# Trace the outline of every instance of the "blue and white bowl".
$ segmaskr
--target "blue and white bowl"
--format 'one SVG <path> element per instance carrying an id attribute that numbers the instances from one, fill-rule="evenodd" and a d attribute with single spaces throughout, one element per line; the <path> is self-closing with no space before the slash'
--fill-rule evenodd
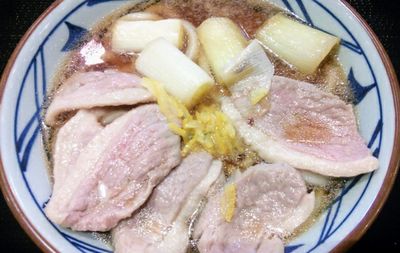
<path id="1" fill-rule="evenodd" d="M 136 1 L 86 0 L 59 0 L 54 3 L 34 24 L 21 41 L 11 58 L 1 80 L 0 93 L 4 91 L 1 102 L 1 151 L 2 167 L 0 171 L 2 190 L 15 216 L 26 231 L 45 252 L 111 252 L 112 248 L 98 240 L 90 233 L 80 233 L 61 228 L 48 220 L 45 215 L 43 209 L 51 193 L 51 189 L 42 142 L 40 114 L 42 105 L 58 67 L 68 52 L 85 32 L 113 10 Z M 395 178 L 400 155 L 399 134 L 400 97 L 398 85 L 393 68 L 381 44 L 362 18 L 343 0 L 273 0 L 276 4 L 293 12 L 313 26 L 342 38 L 340 60 L 356 95 L 356 105 L 359 116 L 361 133 L 374 155 L 379 158 L 380 168 L 376 172 L 354 178 L 342 190 L 340 195 L 333 204 L 308 231 L 289 243 L 284 252 L 314 252 L 343 251 L 359 239 L 375 218 L 387 197 Z"/>

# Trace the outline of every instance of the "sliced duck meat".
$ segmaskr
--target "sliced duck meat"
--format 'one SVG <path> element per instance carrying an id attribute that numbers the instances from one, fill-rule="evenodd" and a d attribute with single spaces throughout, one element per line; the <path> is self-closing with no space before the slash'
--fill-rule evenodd
<path id="1" fill-rule="evenodd" d="M 132 105 L 154 101 L 152 94 L 148 90 L 141 86 L 141 78 L 135 75 L 111 70 L 107 70 L 103 72 L 91 72 L 77 73 L 68 79 L 55 94 L 53 100 L 48 109 L 46 114 L 45 121 L 49 126 L 55 125 L 60 114 L 70 111 L 81 109 L 87 109 L 96 107 L 107 106 Z"/>
<path id="2" fill-rule="evenodd" d="M 78 158 L 59 189 L 54 192 L 46 208 L 46 214 L 54 223 L 80 231 L 107 231 L 116 226 L 119 221 L 128 217 L 148 199 L 154 187 L 160 183 L 168 174 L 171 170 L 179 164 L 181 159 L 180 150 L 180 138 L 169 130 L 165 117 L 161 113 L 157 105 L 143 105 L 130 111 L 112 122 L 101 131 L 81 150 Z"/>
<path id="3" fill-rule="evenodd" d="M 53 175 L 54 179 L 53 194 L 63 187 L 62 186 L 66 178 L 72 170 L 76 168 L 75 164 L 81 152 L 86 146 L 104 127 L 97 121 L 97 115 L 87 110 L 81 110 L 73 117 L 58 131 L 54 148 L 54 153 L 53 160 L 54 158 Z"/>
<path id="4" fill-rule="evenodd" d="M 297 168 L 314 172 L 323 175 L 335 177 L 350 177 L 369 172 L 378 168 L 378 161 L 371 153 L 358 131 L 356 119 L 352 105 L 347 104 L 338 97 L 323 91 L 312 84 L 278 76 L 273 76 L 270 92 L 267 100 L 263 102 L 267 109 L 265 113 L 247 117 L 241 113 L 237 106 L 236 99 L 239 95 L 234 95 L 230 98 L 223 98 L 222 105 L 223 110 L 233 122 L 239 133 L 245 141 L 249 145 L 264 159 L 269 162 L 285 162 Z"/>
<path id="5" fill-rule="evenodd" d="M 167 178 L 155 188 L 150 198 L 143 208 L 134 213 L 131 218 L 120 223 L 113 231 L 113 242 L 116 253 L 152 252 L 185 253 L 189 244 L 189 221 L 191 217 L 199 207 L 201 201 L 206 195 L 210 188 L 217 180 L 222 172 L 222 165 L 220 161 L 213 160 L 212 156 L 204 152 L 192 154 L 185 158 L 181 164 L 169 174 Z"/>
<path id="6" fill-rule="evenodd" d="M 284 245 L 282 240 L 291 233 L 307 219 L 313 211 L 315 199 L 314 193 L 307 193 L 306 185 L 298 171 L 286 164 L 268 164 L 262 163 L 249 168 L 244 173 L 235 175 L 229 184 L 209 199 L 195 227 L 194 238 L 199 238 L 198 247 L 200 253 L 212 253 L 216 252 L 243 253 L 251 252 L 266 253 L 284 252 Z M 224 204 L 227 198 L 226 191 L 228 185 L 235 186 L 235 204 L 231 220 L 227 221 L 224 211 Z"/>

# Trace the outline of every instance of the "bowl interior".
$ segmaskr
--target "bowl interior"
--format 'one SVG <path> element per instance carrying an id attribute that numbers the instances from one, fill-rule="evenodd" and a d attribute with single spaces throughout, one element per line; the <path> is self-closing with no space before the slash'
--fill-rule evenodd
<path id="1" fill-rule="evenodd" d="M 43 148 L 40 115 L 42 106 L 53 77 L 66 54 L 72 49 L 78 39 L 91 27 L 112 11 L 122 7 L 127 1 L 93 0 L 73 0 L 61 2 L 43 17 L 25 43 L 15 60 L 8 77 L 2 103 L 1 120 L 1 154 L 6 182 L 5 187 L 9 187 L 15 201 L 26 220 L 27 225 L 39 234 L 39 238 L 53 248 L 63 252 L 110 252 L 112 248 L 98 240 L 91 233 L 79 233 L 61 228 L 51 223 L 46 217 L 43 210 L 51 194 L 51 188 Z M 391 186 L 382 185 L 388 172 L 395 138 L 395 107 L 389 78 L 382 59 L 370 36 L 361 23 L 341 1 L 323 0 L 273 0 L 274 3 L 293 12 L 314 27 L 342 38 L 339 57 L 355 94 L 361 134 L 375 156 L 379 158 L 380 169 L 373 173 L 356 177 L 349 181 L 333 204 L 308 231 L 289 243 L 285 252 L 326 252 L 336 247 L 359 224 L 370 209 L 382 188 Z M 140 1 L 129 1 L 131 5 Z"/>

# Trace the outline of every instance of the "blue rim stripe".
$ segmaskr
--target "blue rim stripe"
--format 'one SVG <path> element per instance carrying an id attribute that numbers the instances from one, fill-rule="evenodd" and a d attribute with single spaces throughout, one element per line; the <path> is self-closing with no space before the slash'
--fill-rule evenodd
<path id="1" fill-rule="evenodd" d="M 320 236 L 318 240 L 318 243 L 322 242 L 324 233 L 327 227 L 328 221 L 329 223 L 330 216 L 332 209 L 333 208 L 329 208 L 328 211 L 327 215 L 325 219 L 324 223 Z"/>
<path id="2" fill-rule="evenodd" d="M 86 245 L 84 244 L 79 240 L 65 233 L 61 233 L 72 242 L 73 242 L 80 246 L 84 247 L 89 250 L 95 250 L 99 250 L 103 252 L 109 252 L 111 251 L 105 250 L 104 249 L 91 245 Z M 96 252 L 98 251 L 94 251 Z"/>
<path id="3" fill-rule="evenodd" d="M 339 208 L 340 209 L 343 198 L 341 197 L 338 202 L 336 210 L 332 219 L 332 221 L 325 235 L 324 234 L 324 238 L 328 236 L 326 235 L 329 235 L 335 223 L 335 221 L 339 212 Z"/>
<path id="4" fill-rule="evenodd" d="M 29 163 L 29 160 L 32 148 L 39 133 L 40 128 L 37 126 L 27 145 L 23 153 L 22 159 L 20 163 L 20 167 L 23 172 L 26 172 L 28 163 Z"/>
<path id="5" fill-rule="evenodd" d="M 370 140 L 368 144 L 368 148 L 371 148 L 373 144 L 374 144 L 376 139 L 378 135 L 379 134 L 381 133 L 383 125 L 382 120 L 383 119 L 380 119 L 377 124 Z"/>
<path id="6" fill-rule="evenodd" d="M 349 49 L 354 52 L 359 53 L 357 54 L 362 55 L 362 50 L 357 46 L 352 43 L 345 40 L 341 39 L 341 45 Z"/>
<path id="7" fill-rule="evenodd" d="M 39 115 L 39 114 L 37 111 L 29 120 L 27 124 L 24 128 L 20 136 L 17 141 L 16 146 L 17 152 L 20 153 L 24 141 L 35 120 Z"/>
<path id="8" fill-rule="evenodd" d="M 47 94 L 46 71 L 46 66 L 45 62 L 44 49 L 42 45 L 40 48 L 41 68 L 42 66 L 42 95 L 45 102 L 47 99 Z"/>
<path id="9" fill-rule="evenodd" d="M 294 11 L 292 7 L 288 1 L 289 0 L 282 0 L 283 3 L 290 12 L 294 13 Z"/>
<path id="10" fill-rule="evenodd" d="M 39 101 L 38 83 L 38 77 L 37 62 L 36 57 L 33 61 L 34 73 L 34 88 L 35 100 L 34 98 L 36 108 L 36 112 L 40 112 L 41 111 L 41 107 Z M 38 117 L 38 120 L 40 126 L 40 117 Z"/>
<path id="11" fill-rule="evenodd" d="M 330 234 L 329 233 L 327 238 L 328 238 L 334 234 L 343 224 L 353 212 L 358 205 L 362 198 L 365 194 L 368 187 L 374 174 L 374 172 L 373 172 L 369 175 L 367 183 L 361 194 L 360 198 L 358 199 L 356 203 L 351 210 L 347 215 L 333 231 Z"/>
<path id="12" fill-rule="evenodd" d="M 314 26 L 313 22 L 305 7 L 305 6 L 302 0 L 296 0 L 297 3 L 307 22 L 312 26 Z"/>

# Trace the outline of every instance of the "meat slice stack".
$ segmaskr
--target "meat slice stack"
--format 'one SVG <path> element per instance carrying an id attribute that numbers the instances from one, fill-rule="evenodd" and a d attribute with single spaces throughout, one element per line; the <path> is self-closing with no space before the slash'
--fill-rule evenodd
<path id="1" fill-rule="evenodd" d="M 54 189 L 53 194 L 46 208 L 46 214 L 52 221 L 65 227 L 70 227 L 74 230 L 85 231 L 107 231 L 116 226 L 120 220 L 128 217 L 146 201 L 155 186 L 161 182 L 176 165 L 180 164 L 180 138 L 172 133 L 169 129 L 165 118 L 159 110 L 158 106 L 153 104 L 141 106 L 133 109 L 102 129 L 87 112 L 80 112 L 61 129 L 57 140 L 55 158 L 56 169 Z M 84 121 L 88 122 L 83 128 L 72 134 L 78 123 Z M 63 153 L 69 153 L 74 154 L 67 160 Z"/>
<path id="2" fill-rule="evenodd" d="M 115 251 L 119 253 L 138 252 L 154 252 L 185 253 L 189 243 L 189 220 L 198 207 L 203 197 L 205 197 L 210 188 L 222 174 L 221 161 L 213 161 L 212 157 L 206 153 L 194 153 L 185 158 L 181 164 L 159 185 L 154 190 L 149 200 L 144 207 L 136 212 L 133 217 L 120 223 L 113 231 L 113 243 L 115 247 Z"/>
<path id="3" fill-rule="evenodd" d="M 249 168 L 242 174 L 237 174 L 231 183 L 236 184 L 236 204 L 232 220 L 228 223 L 223 216 L 222 203 L 224 196 L 224 191 L 222 190 L 210 198 L 201 215 L 195 230 L 194 236 L 199 239 L 198 248 L 201 253 L 215 253 L 219 252 L 232 253 L 240 252 L 245 253 L 255 252 L 262 253 L 271 253 L 284 252 L 283 238 L 288 235 L 308 218 L 313 210 L 315 198 L 313 192 L 308 194 L 305 183 L 298 171 L 285 164 L 277 164 L 269 165 L 263 163 Z"/>
<path id="4" fill-rule="evenodd" d="M 135 75 L 126 73 L 119 72 L 112 70 L 107 70 L 103 72 L 92 72 L 76 73 L 66 81 L 56 93 L 53 100 L 46 113 L 45 122 L 50 126 L 56 125 L 58 117 L 61 113 L 81 109 L 88 109 L 96 107 L 107 106 L 132 105 L 155 101 L 152 95 L 148 90 L 141 86 L 141 79 Z"/>
<path id="5" fill-rule="evenodd" d="M 372 156 L 364 141 L 358 132 L 356 119 L 352 106 L 345 103 L 338 97 L 323 91 L 311 84 L 279 76 L 273 76 L 269 94 L 258 106 L 262 106 L 266 109 L 263 113 L 250 116 L 242 113 L 241 94 L 235 93 L 235 87 L 232 88 L 233 94 L 232 98 L 223 98 L 222 105 L 223 110 L 231 119 L 239 133 L 250 146 L 264 159 L 269 162 L 285 162 L 296 168 L 310 171 L 327 176 L 340 177 L 350 177 L 369 172 L 378 168 L 378 160 Z"/>
<path id="6" fill-rule="evenodd" d="M 46 115 L 46 123 L 51 126 L 56 125 L 59 115 L 71 111 L 78 111 L 58 132 L 54 153 L 54 183 L 53 194 L 45 210 L 48 217 L 57 224 L 80 231 L 112 231 L 116 252 L 155 252 L 184 253 L 189 245 L 189 222 L 195 213 L 201 215 L 194 229 L 194 239 L 198 239 L 198 248 L 201 253 L 233 252 L 284 252 L 284 238 L 289 235 L 309 217 L 314 208 L 315 197 L 313 192 L 309 194 L 300 173 L 295 168 L 333 177 L 350 177 L 377 169 L 378 161 L 371 154 L 358 132 L 353 108 L 332 94 L 324 92 L 312 84 L 273 75 L 273 67 L 258 42 L 253 41 L 231 68 L 243 66 L 255 66 L 256 71 L 229 88 L 232 96 L 221 98 L 222 110 L 230 118 L 244 141 L 266 161 L 277 164 L 261 163 L 233 176 L 230 181 L 235 187 L 235 203 L 232 220 L 226 220 L 223 208 L 225 193 L 224 187 L 218 187 L 223 176 L 221 163 L 205 152 L 191 154 L 181 162 L 180 138 L 169 130 L 167 121 L 156 104 L 145 104 L 131 109 L 133 105 L 154 102 L 154 97 L 140 83 L 140 78 L 134 75 L 114 71 L 78 73 L 72 76 L 55 95 Z M 198 206 L 206 196 L 210 198 L 201 214 Z"/>

